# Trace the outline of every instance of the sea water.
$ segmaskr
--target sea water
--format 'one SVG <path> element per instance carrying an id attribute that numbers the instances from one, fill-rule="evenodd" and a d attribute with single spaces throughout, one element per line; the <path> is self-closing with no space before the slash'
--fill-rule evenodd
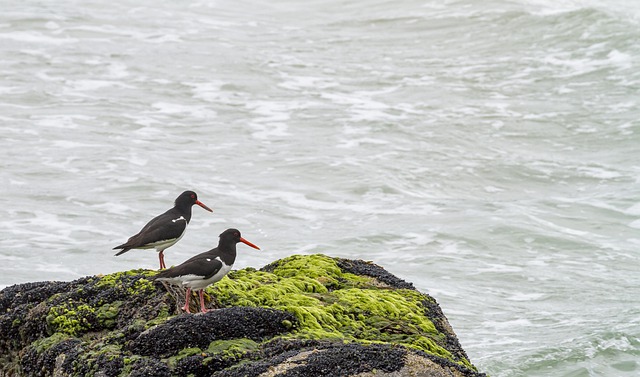
<path id="1" fill-rule="evenodd" d="M 71 280 L 86 275 L 159 266 L 155 251 L 132 251 L 115 258 L 113 248 L 138 231 L 150 219 L 168 209 L 179 193 L 190 188 L 215 212 L 211 214 L 196 206 L 185 237 L 165 253 L 169 265 L 214 247 L 222 230 L 233 226 L 263 251 L 240 246 L 235 268 L 258 267 L 288 255 L 317 253 L 374 261 L 438 300 L 473 363 L 492 376 L 639 376 L 640 368 L 640 3 L 633 1 L 470 0 L 222 1 L 8 1 L 3 2 L 0 18 L 0 287 L 39 280 Z"/>

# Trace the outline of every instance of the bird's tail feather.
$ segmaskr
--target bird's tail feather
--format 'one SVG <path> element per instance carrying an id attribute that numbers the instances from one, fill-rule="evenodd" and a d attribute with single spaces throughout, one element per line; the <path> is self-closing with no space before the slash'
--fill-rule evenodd
<path id="1" fill-rule="evenodd" d="M 123 248 L 122 250 L 115 254 L 115 256 L 118 256 L 132 249 L 128 248 Z M 117 246 L 119 247 L 115 247 L 114 250 L 121 248 L 123 247 L 121 246 Z"/>

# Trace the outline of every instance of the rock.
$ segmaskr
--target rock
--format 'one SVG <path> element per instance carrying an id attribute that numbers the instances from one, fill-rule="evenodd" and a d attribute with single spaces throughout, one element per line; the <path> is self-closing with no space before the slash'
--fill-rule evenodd
<path id="1" fill-rule="evenodd" d="M 155 356 L 168 357 L 178 353 L 181 349 L 197 347 L 206 349 L 210 343 L 216 340 L 228 340 L 242 338 L 246 338 L 256 341 L 273 338 L 275 336 L 288 332 L 286 321 L 290 323 L 296 320 L 292 314 L 282 311 L 251 307 L 232 307 L 217 310 L 200 315 L 184 314 L 177 316 L 142 333 L 127 346 L 133 353 L 146 356 Z"/>
<path id="2" fill-rule="evenodd" d="M 184 299 L 184 290 L 149 280 L 155 271 L 135 270 L 100 276 L 90 276 L 70 282 L 43 282 L 15 285 L 0 291 L 0 376 L 229 376 L 388 376 L 461 377 L 482 376 L 470 362 L 442 311 L 433 298 L 416 290 L 413 286 L 370 262 L 312 255 L 288 257 L 270 264 L 259 270 L 248 268 L 232 272 L 205 292 L 210 306 L 219 309 L 201 314 L 184 314 L 179 309 Z"/>

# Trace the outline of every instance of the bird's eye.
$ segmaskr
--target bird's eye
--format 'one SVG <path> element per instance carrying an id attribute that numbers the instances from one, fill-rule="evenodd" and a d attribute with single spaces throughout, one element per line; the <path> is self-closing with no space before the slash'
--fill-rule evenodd
<path id="1" fill-rule="evenodd" d="M 237 237 L 240 237 L 240 234 L 237 232 L 233 234 Z"/>
<path id="2" fill-rule="evenodd" d="M 191 198 L 194 199 L 195 199 L 195 194 L 191 194 Z"/>

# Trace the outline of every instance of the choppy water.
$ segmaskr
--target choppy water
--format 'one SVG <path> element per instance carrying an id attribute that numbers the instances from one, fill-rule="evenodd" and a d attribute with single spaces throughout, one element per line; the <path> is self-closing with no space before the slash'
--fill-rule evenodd
<path id="1" fill-rule="evenodd" d="M 317 253 L 373 260 L 438 299 L 474 364 L 493 376 L 639 376 L 640 364 L 640 3 L 629 1 L 563 1 L 540 0 L 438 1 L 202 1 L 198 2 L 134 1 L 3 1 L 0 22 L 0 287 L 34 280 L 63 279 L 140 267 L 157 268 L 157 256 L 151 251 L 131 252 L 116 258 L 110 249 L 138 230 L 150 218 L 168 209 L 179 192 L 191 188 L 216 212 L 212 215 L 195 206 L 193 220 L 183 240 L 167 251 L 167 263 L 174 264 L 216 245 L 219 232 L 232 225 L 264 250 L 259 253 L 241 246 L 236 267 L 259 266 L 294 253 Z"/>

